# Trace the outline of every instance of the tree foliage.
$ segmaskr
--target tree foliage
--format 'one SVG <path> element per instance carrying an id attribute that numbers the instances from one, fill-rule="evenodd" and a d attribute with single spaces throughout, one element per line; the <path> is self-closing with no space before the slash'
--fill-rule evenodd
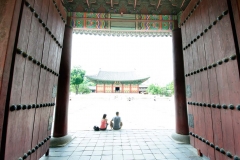
<path id="1" fill-rule="evenodd" d="M 81 85 L 82 84 L 84 80 L 85 72 L 80 66 L 75 66 L 77 67 L 73 67 L 73 69 L 71 71 L 71 76 L 70 80 L 71 88 L 74 88 L 75 93 L 78 94 L 80 93 L 80 89 Z"/>
<path id="2" fill-rule="evenodd" d="M 92 92 L 91 91 L 87 85 L 83 84 L 81 84 L 79 88 L 79 92 L 83 94 L 87 94 Z"/>
<path id="3" fill-rule="evenodd" d="M 87 86 L 96 86 L 96 84 L 92 82 L 88 79 L 85 77 L 84 78 L 83 84 L 85 84 Z"/>
<path id="4" fill-rule="evenodd" d="M 172 96 L 174 93 L 174 83 L 172 82 L 166 85 L 166 88 Z"/>
<path id="5" fill-rule="evenodd" d="M 168 97 L 173 95 L 174 91 L 174 86 L 172 81 L 171 83 L 170 83 L 163 87 L 156 85 L 152 84 L 147 88 L 147 92 L 154 95 L 161 95 L 168 96 Z"/>

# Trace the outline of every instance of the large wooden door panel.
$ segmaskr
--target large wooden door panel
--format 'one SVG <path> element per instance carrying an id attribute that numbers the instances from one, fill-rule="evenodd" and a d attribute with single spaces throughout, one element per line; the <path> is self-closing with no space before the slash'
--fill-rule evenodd
<path id="1" fill-rule="evenodd" d="M 45 48 L 49 48 L 49 41 L 47 41 L 51 38 L 46 38 L 49 36 L 47 32 L 43 26 L 39 26 L 39 32 L 38 45 L 37 50 L 38 56 L 36 56 L 36 60 L 40 63 L 44 64 L 45 63 L 41 60 L 43 59 L 47 49 Z M 35 151 L 32 155 L 31 153 L 31 159 L 37 159 L 38 147 L 39 149 L 38 144 L 44 139 L 40 140 L 38 138 L 38 136 L 40 132 L 39 129 L 39 122 L 41 117 L 40 117 L 39 113 L 41 113 L 42 109 L 36 109 L 35 116 L 34 127 L 33 131 L 32 148 L 36 149 L 36 153 Z M 43 92 L 44 88 L 43 88 L 45 81 L 42 80 L 45 78 L 45 75 L 46 71 L 39 66 L 37 66 L 39 70 L 39 74 L 40 76 L 38 86 L 38 96 L 36 101 L 38 105 L 39 104 L 43 102 Z M 43 0 L 42 3 L 42 8 L 40 12 L 39 11 L 39 15 L 44 23 L 48 25 L 47 22 L 49 11 L 49 6 L 48 8 L 50 1 L 48 0 Z M 45 104 L 51 102 L 47 101 L 49 102 L 45 102 Z"/>
<path id="2" fill-rule="evenodd" d="M 214 29 L 218 32 L 218 36 L 216 40 L 217 41 L 219 40 L 220 43 L 215 43 L 215 54 L 216 60 L 223 59 L 228 57 L 235 52 L 233 37 L 232 32 L 230 35 L 231 29 L 231 25 L 230 21 L 229 14 L 223 17 L 216 25 L 216 29 Z M 229 77 L 227 72 L 229 65 L 225 64 L 224 65 L 220 65 L 216 67 L 217 74 L 218 80 L 219 96 L 220 104 L 226 104 L 228 105 L 232 103 L 230 97 L 232 97 L 233 92 L 234 91 L 229 88 L 230 83 L 229 83 L 231 78 L 235 79 L 236 75 L 233 77 Z M 219 147 L 224 148 L 226 148 L 229 152 L 234 153 L 234 140 L 233 132 L 232 117 L 231 110 L 226 110 L 222 109 L 224 110 L 220 110 L 221 114 L 222 130 L 222 137 L 223 145 L 219 144 Z M 216 0 L 212 2 L 214 2 L 218 5 L 212 5 L 215 15 L 215 16 L 219 16 L 219 10 L 224 11 L 228 9 L 227 5 L 227 1 L 216 1 Z M 235 84 L 235 87 L 239 86 Z"/>
<path id="3" fill-rule="evenodd" d="M 51 97 L 53 97 L 52 94 L 54 86 L 54 75 L 50 73 L 47 73 L 46 77 L 47 85 L 44 86 L 44 101 L 51 101 L 53 104 L 55 100 Z M 57 46 L 58 48 L 56 41 L 53 39 L 51 39 L 50 44 L 49 52 L 48 57 L 46 60 L 46 64 L 53 70 L 55 71 L 55 62 L 57 58 Z M 57 31 L 56 33 L 59 24 L 58 23 L 58 15 L 53 3 L 51 2 L 50 1 L 50 6 L 53 19 L 51 20 L 53 21 L 50 29 L 51 29 L 53 35 L 57 37 Z M 53 113 L 52 112 L 53 108 L 49 108 L 42 111 L 42 112 L 41 125 L 39 126 L 47 126 L 49 125 L 49 121 L 51 118 Z M 42 133 L 42 137 L 38 137 L 41 139 L 48 135 L 49 133 L 50 135 L 49 128 L 47 127 L 43 127 L 41 128 L 43 135 Z M 41 154 L 40 152 L 45 153 L 47 148 L 48 148 L 48 144 L 46 143 L 41 149 L 43 150 L 39 152 L 41 156 Z"/>
<path id="4" fill-rule="evenodd" d="M 187 87 L 191 86 L 191 97 L 187 97 L 188 105 L 188 113 L 193 114 L 194 124 L 194 129 L 190 127 L 190 131 L 194 138 L 191 142 L 195 147 L 201 150 L 203 154 L 207 155 L 210 159 L 230 159 L 231 155 L 235 155 L 239 154 L 239 143 L 235 140 L 239 139 L 239 119 L 240 117 L 235 109 L 239 103 L 239 90 L 240 86 L 239 81 L 239 71 L 236 53 L 236 43 L 234 37 L 234 32 L 231 25 L 232 25 L 228 11 L 228 1 L 226 0 L 221 1 L 215 0 L 203 0 L 201 1 L 191 1 L 188 8 L 192 7 L 192 10 L 186 9 L 183 14 L 182 20 L 183 24 L 182 26 L 185 68 L 186 80 Z M 196 3 L 195 7 L 192 3 Z"/>
<path id="5" fill-rule="evenodd" d="M 223 134 L 223 130 L 225 130 L 225 123 L 222 119 L 222 113 L 221 115 L 222 110 L 217 110 L 213 108 L 213 120 L 214 136 L 215 134 L 214 139 L 215 148 L 219 150 L 220 150 L 221 146 L 222 148 L 224 143 Z M 229 91 L 226 87 L 225 95 L 224 97 L 223 93 L 223 89 L 228 84 L 224 83 L 227 81 L 225 76 L 224 78 L 223 76 L 225 72 L 225 68 L 221 69 L 222 68 L 218 66 L 213 69 L 216 71 L 216 80 L 218 97 L 219 101 L 212 102 L 213 105 L 221 104 L 225 101 L 228 101 L 228 93 Z M 221 29 L 219 23 L 216 23 L 210 31 L 212 34 L 212 38 L 214 38 L 212 41 L 213 47 L 213 51 L 214 59 L 212 63 L 216 62 L 223 57 L 223 52 L 221 48 L 221 38 L 220 40 Z M 218 3 L 214 0 L 211 0 L 209 4 L 210 4 L 210 22 L 214 22 L 221 13 L 219 8 L 216 8 L 217 5 L 214 3 Z M 216 154 L 216 158 L 222 159 L 226 159 L 225 158 L 221 153 L 217 151 Z"/>
<path id="6" fill-rule="evenodd" d="M 14 144 L 19 144 L 24 145 L 24 141 L 20 138 L 18 137 L 24 137 L 24 132 L 26 128 L 22 122 L 22 120 L 25 116 L 26 111 L 25 110 L 21 110 L 21 97 L 23 84 L 24 76 L 24 71 L 26 60 L 23 56 L 23 54 L 17 54 L 15 60 L 14 70 L 13 77 L 12 87 L 10 101 L 10 105 L 15 105 L 17 106 L 19 110 L 11 112 L 9 112 L 8 121 L 7 135 L 6 140 L 5 155 L 5 159 L 16 159 L 16 157 L 21 157 L 23 153 L 22 148 L 18 148 L 18 146 Z M 18 43 L 17 48 L 18 48 L 25 52 L 27 51 L 27 47 L 28 43 L 30 26 L 29 23 L 31 24 L 31 20 L 32 14 L 30 10 L 26 7 L 23 8 L 22 18 L 19 35 Z M 16 132 L 18 132 L 18 136 L 15 136 Z M 17 128 L 21 128 L 20 130 Z"/>
<path id="7" fill-rule="evenodd" d="M 192 56 L 191 52 L 188 47 L 183 51 L 184 57 L 184 61 L 185 75 L 188 75 L 185 80 L 186 86 L 186 91 L 187 101 L 189 102 L 193 101 L 192 92 L 192 83 L 191 85 L 192 80 L 190 78 L 188 74 L 189 73 L 191 72 L 192 64 L 192 60 L 191 62 Z M 188 105 L 188 111 L 189 125 L 189 129 L 190 133 L 194 133 L 195 132 L 193 113 L 194 110 L 192 106 L 190 105 Z M 190 37 L 187 35 L 189 31 L 189 25 L 184 24 L 182 27 L 183 46 L 185 49 L 185 46 L 187 46 L 189 41 L 190 41 Z M 189 12 L 190 14 L 191 8 L 192 8 L 194 4 L 192 3 L 191 2 L 187 8 L 186 9 L 184 13 L 183 11 L 183 16 L 181 16 L 185 19 L 188 15 Z M 190 137 L 190 141 L 191 145 L 195 146 L 195 139 L 192 137 Z M 186 23 L 190 24 L 189 23 L 188 20 Z M 184 21 L 183 19 L 182 21 Z"/>
<path id="8" fill-rule="evenodd" d="M 23 7 L 18 38 L 17 42 L 16 55 L 14 60 L 13 75 L 11 87 L 10 102 L 7 126 L 5 149 L 5 159 L 9 160 L 21 157 L 24 159 L 38 159 L 48 150 L 51 131 L 51 125 L 53 113 L 53 108 L 55 100 L 55 96 L 53 96 L 53 92 L 56 92 L 56 89 L 58 77 L 58 70 L 59 70 L 64 29 L 64 24 L 56 5 L 52 0 L 29 0 L 27 1 L 23 1 Z M 60 4 L 61 11 L 64 11 L 61 3 L 57 2 Z M 65 15 L 67 13 L 61 13 Z"/>
<path id="9" fill-rule="evenodd" d="M 207 26 L 210 24 L 209 20 L 208 11 L 208 7 L 207 7 L 209 2 L 204 0 L 205 1 L 202 1 L 197 10 L 199 9 L 199 13 L 200 17 L 198 17 L 198 21 L 200 21 L 199 24 L 200 22 L 199 28 L 197 33 L 199 37 L 198 43 L 199 49 L 200 49 L 198 53 L 202 55 L 202 62 L 200 66 L 201 74 L 202 87 L 203 95 L 203 105 L 206 107 L 203 110 L 205 117 L 204 116 L 205 124 L 205 130 L 206 137 L 205 137 L 208 142 L 213 142 L 213 128 L 212 113 L 212 109 L 204 105 L 211 104 L 212 97 L 210 93 L 210 88 L 212 85 L 208 79 L 208 78 L 211 80 L 215 78 L 215 71 L 213 75 L 207 71 L 204 71 L 204 67 L 208 66 L 213 60 L 212 52 L 213 52 L 211 41 L 212 36 L 211 33 L 205 34 L 204 36 L 200 36 L 202 32 L 205 28 Z M 207 156 L 211 158 L 211 159 L 215 159 L 215 153 L 213 148 L 208 145 L 205 145 L 208 151 Z"/>
<path id="10" fill-rule="evenodd" d="M 40 71 L 39 66 L 37 70 L 36 68 L 37 66 L 33 62 L 31 59 L 36 57 L 37 55 L 36 54 L 38 38 L 39 35 L 38 32 L 41 26 L 41 25 L 36 17 L 35 13 L 32 17 L 30 30 L 28 47 L 27 52 L 26 52 L 29 56 L 26 61 L 24 75 L 23 86 L 21 100 L 21 104 L 28 104 L 28 105 L 37 103 L 36 102 L 37 94 L 39 79 L 39 75 Z M 22 147 L 22 153 L 26 153 L 32 150 L 32 134 L 35 115 L 35 109 L 29 109 L 25 114 L 25 116 L 22 121 L 25 126 L 26 126 L 26 130 L 24 132 L 24 147 Z M 36 14 L 41 12 L 42 4 L 42 0 L 34 1 L 34 5 L 32 4 Z M 29 157 L 26 159 L 30 159 Z M 26 3 L 25 6 L 27 6 Z"/>
<path id="11" fill-rule="evenodd" d="M 52 2 L 53 1 L 49 0 L 48 1 L 44 1 L 46 8 L 47 16 L 44 22 L 48 28 L 46 34 L 45 32 L 44 47 L 42 52 L 42 56 L 41 63 L 42 63 L 41 67 L 40 80 L 38 94 L 37 102 L 41 104 L 42 103 L 44 104 L 49 103 L 53 103 L 48 97 L 50 96 L 48 92 L 49 89 L 45 87 L 53 88 L 49 85 L 50 81 L 48 79 L 48 77 L 52 74 L 46 69 L 48 68 L 52 69 L 51 68 L 48 63 L 48 60 L 50 52 L 50 48 L 52 44 L 51 41 L 53 41 L 51 36 L 48 31 L 52 32 L 53 18 L 54 20 L 53 13 L 53 7 Z M 34 125 L 34 131 L 33 140 L 32 144 L 33 146 L 41 142 L 47 137 L 51 135 L 46 135 L 46 132 L 43 132 L 49 127 L 44 122 L 48 120 L 49 118 L 46 112 L 49 110 L 49 107 L 45 107 L 38 110 L 37 109 L 36 116 L 34 117 L 38 118 Z M 44 144 L 40 146 L 36 152 L 37 153 L 30 158 L 33 159 L 35 158 L 38 159 L 47 151 L 47 149 L 44 142 Z"/>
<path id="12" fill-rule="evenodd" d="M 200 44 L 202 39 L 197 41 L 196 34 L 201 33 L 202 29 L 201 22 L 200 26 L 197 22 L 200 20 L 201 20 L 201 8 L 200 8 L 202 4 L 201 3 L 192 15 L 193 22 L 192 25 L 192 37 L 195 37 L 195 42 L 192 47 L 195 50 L 193 51 L 195 66 L 194 64 L 194 69 L 196 73 L 195 75 L 196 93 L 197 94 L 196 101 L 197 102 L 199 106 L 201 106 L 201 102 L 205 101 L 204 100 L 203 98 L 205 91 L 203 87 L 203 85 L 205 81 L 205 79 L 203 79 L 204 72 L 200 72 L 200 67 L 201 69 L 203 65 L 204 67 L 205 59 L 204 55 L 205 56 L 203 48 L 204 45 Z M 202 137 L 206 137 L 206 135 L 205 130 L 206 132 L 205 118 L 204 119 L 201 117 L 205 117 L 205 116 L 204 108 L 201 107 L 196 107 L 196 108 L 198 116 L 197 122 L 198 120 L 198 126 L 195 126 L 200 129 L 196 132 Z M 202 141 L 198 141 L 199 143 L 199 148 L 203 154 L 208 155 L 208 148 L 206 144 L 201 142 Z M 196 4 L 198 1 L 195 2 L 195 3 Z M 200 15 L 200 19 L 199 17 Z"/>

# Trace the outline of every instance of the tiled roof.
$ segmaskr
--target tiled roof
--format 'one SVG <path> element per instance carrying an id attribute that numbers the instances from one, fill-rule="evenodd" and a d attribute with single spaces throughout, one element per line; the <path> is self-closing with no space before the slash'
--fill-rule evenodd
<path id="1" fill-rule="evenodd" d="M 131 81 L 147 79 L 150 77 L 145 77 L 137 75 L 136 72 L 133 71 L 129 72 L 115 72 L 103 71 L 99 71 L 98 75 L 94 76 L 85 76 L 88 78 L 97 80 L 110 81 Z"/>

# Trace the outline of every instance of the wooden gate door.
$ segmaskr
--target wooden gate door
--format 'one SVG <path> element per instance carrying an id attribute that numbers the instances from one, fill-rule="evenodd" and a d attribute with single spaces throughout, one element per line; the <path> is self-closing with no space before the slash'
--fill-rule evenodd
<path id="1" fill-rule="evenodd" d="M 231 14 L 227 0 L 192 0 L 185 11 L 183 12 L 181 30 L 182 28 L 184 58 L 185 64 L 185 78 L 187 90 L 188 111 L 189 119 L 189 126 L 191 138 L 191 144 L 205 155 L 212 159 L 222 160 L 240 156 L 239 141 L 240 137 L 239 133 L 240 123 L 240 116 L 239 112 L 240 108 L 240 90 L 239 71 L 237 57 L 237 43 L 234 39 L 234 31 L 232 28 Z"/>
<path id="2" fill-rule="evenodd" d="M 26 159 L 30 159 L 34 160 L 39 159 L 42 155 L 48 151 L 49 145 L 49 140 L 51 136 L 51 130 L 53 118 L 53 108 L 55 105 L 56 89 L 58 78 L 58 74 L 60 63 L 65 23 L 64 18 L 66 15 L 60 0 L 55 1 L 53 0 L 22 0 L 21 12 L 19 20 L 19 30 L 17 38 L 15 51 L 12 62 L 12 70 L 11 89 L 9 98 L 9 108 L 6 132 L 5 153 L 3 158 L 7 160 Z"/>

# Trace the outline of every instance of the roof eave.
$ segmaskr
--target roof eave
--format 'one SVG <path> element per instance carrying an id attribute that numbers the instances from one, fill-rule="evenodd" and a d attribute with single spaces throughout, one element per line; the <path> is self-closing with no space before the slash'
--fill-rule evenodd
<path id="1" fill-rule="evenodd" d="M 133 82 L 140 81 L 140 83 L 138 84 L 140 84 L 149 79 L 151 77 L 142 78 L 142 79 L 128 80 L 104 80 L 91 77 L 87 76 L 86 76 L 88 79 L 94 83 L 101 82 Z"/>

